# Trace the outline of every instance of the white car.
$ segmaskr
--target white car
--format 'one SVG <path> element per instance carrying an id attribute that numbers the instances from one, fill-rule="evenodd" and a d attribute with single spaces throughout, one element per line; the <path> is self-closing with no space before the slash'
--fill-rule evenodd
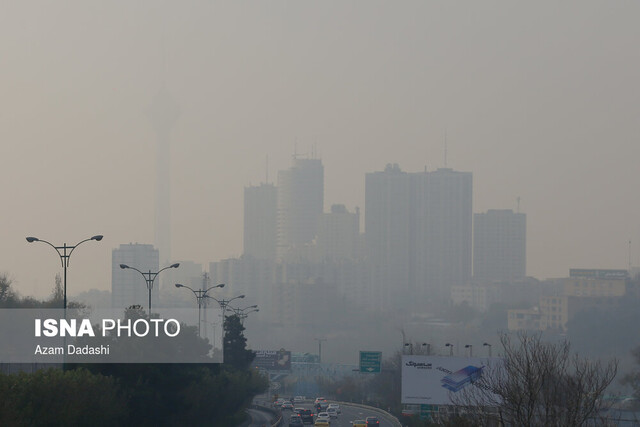
<path id="1" fill-rule="evenodd" d="M 329 412 L 329 409 L 334 408 L 336 410 L 337 414 L 340 414 L 341 412 L 340 405 L 335 403 L 330 403 L 327 408 L 327 412 Z"/>
<path id="2" fill-rule="evenodd" d="M 331 418 L 336 418 L 338 417 L 338 413 L 336 409 L 334 408 L 327 408 L 326 412 L 330 417 Z"/>
<path id="3" fill-rule="evenodd" d="M 331 418 L 329 414 L 326 412 L 321 412 L 317 414 L 316 422 L 319 421 L 325 421 L 329 423 L 331 422 Z"/>

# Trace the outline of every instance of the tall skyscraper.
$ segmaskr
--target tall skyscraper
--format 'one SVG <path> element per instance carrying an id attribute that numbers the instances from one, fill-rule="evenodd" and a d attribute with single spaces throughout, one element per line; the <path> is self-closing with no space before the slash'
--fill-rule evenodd
<path id="1" fill-rule="evenodd" d="M 170 147 L 171 133 L 179 116 L 179 109 L 174 98 L 163 88 L 155 97 L 151 107 L 151 119 L 157 137 L 156 154 L 156 198 L 155 221 L 155 244 L 159 251 L 160 265 L 164 266 L 169 265 L 171 258 L 171 207 L 170 184 Z"/>
<path id="2" fill-rule="evenodd" d="M 148 292 L 145 279 L 141 274 L 134 270 L 130 269 L 121 269 L 119 264 L 125 264 L 131 267 L 134 267 L 143 272 L 157 272 L 159 269 L 159 252 L 152 245 L 146 244 L 133 244 L 121 244 L 118 249 L 112 249 L 112 308 L 125 310 L 124 309 L 132 305 L 140 305 L 147 310 L 148 304 Z M 159 298 L 159 288 L 157 280 L 152 291 L 152 306 L 157 306 Z"/>
<path id="3" fill-rule="evenodd" d="M 373 269 L 372 273 L 371 306 L 383 309 L 395 308 L 407 301 L 410 295 L 410 266 L 413 255 L 413 215 L 412 208 L 414 199 L 411 182 L 411 175 L 402 171 L 396 164 L 387 166 L 383 172 L 367 173 L 365 177 L 365 232 L 367 256 Z"/>
<path id="4" fill-rule="evenodd" d="M 279 171 L 278 176 L 277 199 L 278 216 L 277 233 L 277 258 L 281 259 L 296 257 L 296 252 L 314 239 L 317 233 L 318 217 L 323 211 L 324 181 L 324 170 L 320 159 L 306 159 L 294 158 L 291 169 Z"/>
<path id="5" fill-rule="evenodd" d="M 515 213 L 511 210 L 488 210 L 488 212 L 474 214 L 473 274 L 476 279 L 487 281 L 508 281 L 524 279 L 526 273 L 526 215 L 522 213 Z"/>
<path id="6" fill-rule="evenodd" d="M 277 188 L 272 184 L 263 184 L 256 186 L 245 187 L 244 192 L 244 255 L 258 259 L 276 260 L 277 214 Z"/>
<path id="7" fill-rule="evenodd" d="M 472 260 L 472 173 L 441 169 L 432 172 L 403 173 L 397 165 L 388 165 L 384 172 L 366 173 L 365 216 L 365 232 L 368 258 L 372 264 L 373 292 L 381 307 L 394 308 L 420 308 L 428 297 L 435 302 L 448 298 L 450 286 L 467 284 L 471 276 Z"/>
<path id="8" fill-rule="evenodd" d="M 461 172 L 447 168 L 434 171 L 414 174 L 416 182 L 416 287 L 423 296 L 433 296 L 437 298 L 449 298 L 451 286 L 468 284 L 472 273 L 472 174 L 468 172 Z"/>
<path id="9" fill-rule="evenodd" d="M 332 205 L 330 213 L 324 213 L 319 216 L 319 222 L 317 236 L 317 257 L 318 261 L 332 260 L 336 261 L 345 260 L 355 261 L 359 255 L 358 251 L 359 241 L 359 209 L 354 213 L 349 213 L 344 205 Z"/>

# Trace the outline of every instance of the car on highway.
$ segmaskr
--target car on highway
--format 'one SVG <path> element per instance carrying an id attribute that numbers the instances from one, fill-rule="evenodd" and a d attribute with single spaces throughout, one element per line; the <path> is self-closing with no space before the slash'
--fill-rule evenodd
<path id="1" fill-rule="evenodd" d="M 317 404 L 323 402 L 321 403 L 325 403 L 327 402 L 326 398 L 322 397 L 317 397 L 315 400 L 314 404 Z"/>
<path id="2" fill-rule="evenodd" d="M 314 414 L 311 409 L 300 408 L 299 414 L 301 417 L 304 424 L 313 424 L 314 422 Z"/>
<path id="3" fill-rule="evenodd" d="M 294 408 L 293 404 L 290 402 L 285 402 L 281 405 L 281 409 L 284 410 L 293 410 Z"/>
<path id="4" fill-rule="evenodd" d="M 330 417 L 331 418 L 337 418 L 338 416 L 337 410 L 334 408 L 327 408 L 326 412 Z"/>
<path id="5" fill-rule="evenodd" d="M 380 423 L 377 417 L 367 417 L 365 421 L 366 421 L 366 426 L 369 427 L 375 427 L 379 426 Z"/>
<path id="6" fill-rule="evenodd" d="M 314 426 L 317 427 L 328 427 L 330 426 L 330 422 L 324 419 L 320 419 L 322 420 L 316 420 Z"/>
<path id="7" fill-rule="evenodd" d="M 295 396 L 293 400 L 294 400 L 294 403 L 300 403 L 304 402 L 305 398 L 304 396 Z"/>
<path id="8" fill-rule="evenodd" d="M 300 415 L 296 414 L 292 414 L 289 419 L 289 423 L 288 426 L 291 427 L 302 427 L 305 425 L 304 424 Z"/>
<path id="9" fill-rule="evenodd" d="M 273 406 L 276 408 L 283 406 L 281 405 L 287 401 L 283 398 L 278 398 L 273 402 Z"/>
<path id="10" fill-rule="evenodd" d="M 332 403 L 328 405 L 327 409 L 334 408 L 339 415 L 341 412 L 340 405 L 335 403 Z"/>
<path id="11" fill-rule="evenodd" d="M 366 421 L 362 419 L 359 419 L 351 421 L 352 427 L 367 427 L 366 422 Z"/>
<path id="12" fill-rule="evenodd" d="M 319 420 L 325 420 L 329 422 L 330 424 L 331 419 L 330 415 L 326 412 L 321 412 L 317 414 L 316 421 Z"/>

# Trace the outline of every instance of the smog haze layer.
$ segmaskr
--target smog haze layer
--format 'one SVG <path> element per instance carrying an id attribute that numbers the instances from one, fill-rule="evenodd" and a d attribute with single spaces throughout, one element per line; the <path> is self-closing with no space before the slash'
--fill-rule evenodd
<path id="1" fill-rule="evenodd" d="M 0 270 L 9 274 L 20 294 L 42 296 L 49 294 L 61 262 L 49 247 L 27 244 L 25 236 L 36 236 L 56 244 L 72 244 L 96 234 L 105 234 L 102 242 L 83 245 L 70 259 L 69 292 L 111 288 L 111 250 L 126 242 L 154 243 L 156 136 L 150 114 L 154 96 L 164 90 L 175 100 L 180 114 L 171 131 L 170 164 L 172 259 L 204 263 L 242 254 L 243 187 L 265 181 L 274 182 L 278 170 L 289 168 L 293 153 L 303 156 L 317 153 L 325 167 L 325 212 L 334 202 L 364 209 L 364 175 L 396 162 L 409 173 L 446 167 L 473 173 L 473 212 L 518 208 L 527 214 L 527 275 L 543 278 L 567 276 L 569 268 L 626 268 L 640 259 L 640 197 L 633 187 L 638 180 L 640 95 L 636 77 L 640 75 L 638 3 L 585 1 L 516 3 L 507 1 L 457 2 L 408 1 L 399 3 L 373 1 L 283 2 L 35 1 L 0 4 L 0 122 L 3 223 Z"/>

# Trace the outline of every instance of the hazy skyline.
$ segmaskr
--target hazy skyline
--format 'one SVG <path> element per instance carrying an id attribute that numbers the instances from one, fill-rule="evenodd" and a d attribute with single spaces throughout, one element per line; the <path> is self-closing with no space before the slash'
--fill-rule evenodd
<path id="1" fill-rule="evenodd" d="M 69 270 L 69 294 L 91 288 L 110 289 L 111 250 L 126 242 L 154 243 L 155 135 L 149 112 L 156 93 L 165 87 L 181 108 L 171 141 L 172 260 L 191 260 L 202 264 L 242 254 L 243 187 L 265 181 L 265 158 L 268 154 L 270 182 L 275 182 L 277 170 L 289 168 L 293 152 L 309 153 L 314 144 L 325 169 L 325 212 L 334 202 L 364 209 L 364 173 L 383 170 L 387 163 L 397 163 L 407 172 L 443 167 L 446 134 L 448 167 L 473 173 L 473 212 L 515 208 L 520 196 L 520 211 L 527 214 L 527 274 L 539 278 L 568 276 L 569 268 L 627 268 L 629 239 L 633 266 L 640 264 L 640 197 L 632 185 L 640 179 L 638 133 L 640 56 L 638 52 L 640 3 L 625 1 L 604 3 L 591 1 L 513 3 L 505 1 L 463 2 L 255 2 L 3 2 L 0 6 L 0 134 L 3 164 L 0 174 L 4 207 L 0 249 L 0 272 L 7 272 L 23 295 L 48 295 L 61 268 L 57 255 L 43 244 L 29 244 L 23 239 L 31 234 L 56 244 L 72 244 L 96 234 L 105 234 L 103 242 L 87 242 L 73 254 Z"/>

